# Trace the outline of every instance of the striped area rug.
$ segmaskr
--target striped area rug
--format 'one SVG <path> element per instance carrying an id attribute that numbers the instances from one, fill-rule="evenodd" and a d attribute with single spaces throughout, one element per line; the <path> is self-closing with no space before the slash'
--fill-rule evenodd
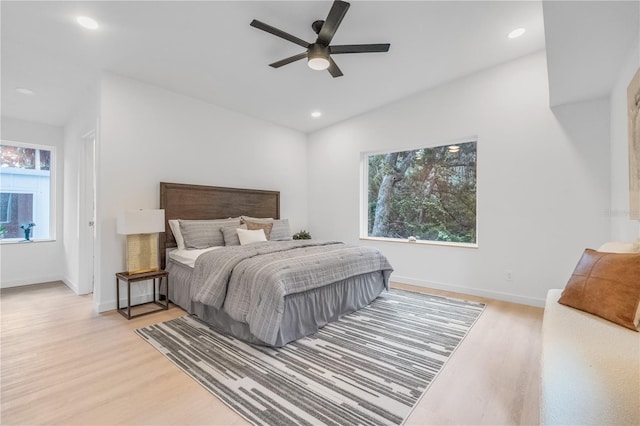
<path id="1" fill-rule="evenodd" d="M 318 333 L 291 343 L 282 348 L 270 348 L 251 345 L 216 332 L 192 316 L 187 316 L 137 330 L 137 333 L 203 386 L 243 417 L 255 425 L 401 425 L 484 309 L 485 304 L 393 289 L 384 293 L 367 307 L 326 326 Z"/>

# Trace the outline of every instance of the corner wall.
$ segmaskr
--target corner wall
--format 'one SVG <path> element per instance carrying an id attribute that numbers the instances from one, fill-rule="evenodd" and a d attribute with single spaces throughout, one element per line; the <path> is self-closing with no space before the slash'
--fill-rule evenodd
<path id="1" fill-rule="evenodd" d="M 125 209 L 159 208 L 159 181 L 275 190 L 281 191 L 281 216 L 289 219 L 293 231 L 306 227 L 307 209 L 306 134 L 275 125 L 147 84 L 106 72 L 102 79 L 100 91 L 100 140 L 96 155 L 98 159 L 97 194 L 97 227 L 99 246 L 95 255 L 98 259 L 94 304 L 99 312 L 115 308 L 115 273 L 124 270 L 124 236 L 116 234 L 116 216 Z"/>
<path id="2" fill-rule="evenodd" d="M 309 229 L 314 238 L 335 239 L 377 247 L 387 255 L 395 270 L 390 279 L 394 281 L 543 306 L 547 289 L 564 287 L 585 247 L 597 247 L 608 239 L 610 222 L 605 213 L 609 207 L 609 105 L 606 99 L 569 105 L 555 111 L 549 109 L 547 72 L 544 52 L 540 52 L 416 95 L 310 135 L 309 140 Z M 360 182 L 360 160 L 362 152 L 413 148 L 453 142 L 476 135 L 478 142 L 478 249 L 359 240 Z M 508 282 L 506 271 L 511 271 L 512 280 Z"/>

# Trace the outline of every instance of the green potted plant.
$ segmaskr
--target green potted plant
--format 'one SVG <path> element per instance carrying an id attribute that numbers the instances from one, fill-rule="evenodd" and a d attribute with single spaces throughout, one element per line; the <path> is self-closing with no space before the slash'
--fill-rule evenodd
<path id="1" fill-rule="evenodd" d="M 302 230 L 293 235 L 293 239 L 296 240 L 304 240 L 311 239 L 311 235 L 306 230 Z"/>

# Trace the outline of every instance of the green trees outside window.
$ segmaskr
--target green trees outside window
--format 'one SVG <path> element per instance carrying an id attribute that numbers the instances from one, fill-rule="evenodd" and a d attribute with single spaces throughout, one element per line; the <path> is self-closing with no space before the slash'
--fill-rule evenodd
<path id="1" fill-rule="evenodd" d="M 477 159 L 476 140 L 462 143 L 366 156 L 368 174 L 367 191 L 368 203 L 367 216 L 368 224 L 367 231 L 369 237 L 376 237 L 398 239 L 408 239 L 413 236 L 418 240 L 464 243 L 476 244 L 476 169 Z"/>

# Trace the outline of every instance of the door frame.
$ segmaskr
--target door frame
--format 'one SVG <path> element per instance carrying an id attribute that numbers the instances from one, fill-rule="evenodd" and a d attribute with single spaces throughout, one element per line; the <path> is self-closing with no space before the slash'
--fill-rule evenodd
<path id="1" fill-rule="evenodd" d="M 92 130 L 81 137 L 78 177 L 78 207 L 79 265 L 78 294 L 84 294 L 93 293 L 96 273 L 95 261 L 96 243 L 96 131 Z"/>

